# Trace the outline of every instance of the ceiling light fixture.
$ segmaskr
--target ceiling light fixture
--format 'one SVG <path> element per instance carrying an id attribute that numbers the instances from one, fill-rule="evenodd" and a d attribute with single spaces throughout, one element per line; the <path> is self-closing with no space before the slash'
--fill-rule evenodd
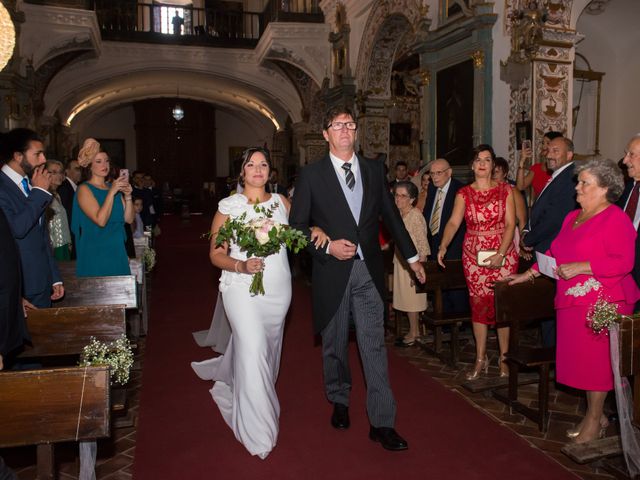
<path id="1" fill-rule="evenodd" d="M 177 98 L 178 100 L 176 104 L 173 108 L 172 110 L 172 114 L 173 118 L 177 121 L 181 121 L 184 117 L 185 113 L 184 114 L 184 110 L 179 102 L 179 89 L 177 86 Z"/>

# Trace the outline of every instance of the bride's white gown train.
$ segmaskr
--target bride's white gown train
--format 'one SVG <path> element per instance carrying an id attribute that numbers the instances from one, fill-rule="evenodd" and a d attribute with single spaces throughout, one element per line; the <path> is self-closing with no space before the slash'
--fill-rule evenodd
<path id="1" fill-rule="evenodd" d="M 231 338 L 224 354 L 215 358 L 191 364 L 197 375 L 204 380 L 214 380 L 214 386 L 210 391 L 225 421 L 250 453 L 264 459 L 277 443 L 280 408 L 275 388 L 279 369 L 284 322 L 291 298 L 291 280 L 286 251 L 283 247 L 280 252 L 265 259 L 264 278 L 265 295 L 250 296 L 249 291 L 252 275 L 223 271 L 220 280 L 220 288 L 226 313 L 232 330 Z M 247 202 L 247 198 L 239 193 L 220 201 L 219 212 L 235 217 L 247 211 L 247 220 L 259 216 Z M 273 216 L 274 221 L 288 223 L 286 210 L 279 196 L 275 194 L 260 206 L 268 207 L 275 203 L 279 205 Z M 229 253 L 232 258 L 245 260 L 247 256 L 232 244 Z"/>

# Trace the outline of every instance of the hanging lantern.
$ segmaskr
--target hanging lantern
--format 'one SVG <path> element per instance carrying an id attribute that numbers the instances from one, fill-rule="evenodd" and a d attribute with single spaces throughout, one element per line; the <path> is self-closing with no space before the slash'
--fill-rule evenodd
<path id="1" fill-rule="evenodd" d="M 178 121 L 182 120 L 184 117 L 184 111 L 182 107 L 179 103 L 176 103 L 172 110 L 172 115 L 175 120 Z"/>

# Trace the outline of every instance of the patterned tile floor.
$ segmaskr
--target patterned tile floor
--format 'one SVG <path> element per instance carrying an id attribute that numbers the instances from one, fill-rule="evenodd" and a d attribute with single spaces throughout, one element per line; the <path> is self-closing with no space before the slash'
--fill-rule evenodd
<path id="1" fill-rule="evenodd" d="M 566 441 L 565 430 L 574 426 L 584 409 L 584 401 L 579 392 L 565 391 L 550 387 L 550 421 L 548 431 L 542 434 L 533 422 L 518 414 L 511 414 L 504 404 L 496 400 L 488 393 L 471 393 L 462 387 L 465 373 L 473 363 L 473 343 L 468 334 L 462 334 L 463 345 L 459 368 L 451 368 L 428 354 L 420 347 L 399 348 L 393 346 L 394 336 L 390 334 L 387 339 L 391 349 L 408 360 L 422 371 L 439 381 L 442 385 L 460 394 L 495 421 L 509 428 L 584 480 L 601 480 L 614 478 L 597 465 L 578 465 L 559 451 Z M 132 478 L 133 464 L 136 442 L 135 422 L 137 417 L 141 372 L 137 369 L 132 372 L 132 378 L 127 390 L 128 406 L 128 417 L 133 419 L 133 426 L 112 429 L 112 438 L 99 441 L 97 468 L 97 479 L 102 480 L 124 480 Z M 34 446 L 0 451 L 9 465 L 15 468 L 21 480 L 36 479 L 35 454 Z M 77 459 L 77 446 L 71 443 L 56 446 L 56 457 L 60 480 L 77 479 L 78 464 Z M 537 385 L 530 385 L 519 389 L 519 399 L 533 406 L 537 403 Z M 497 351 L 489 351 L 491 362 L 489 375 L 498 375 Z M 138 360 L 142 361 L 144 354 L 144 339 L 141 339 L 137 353 Z M 489 345 L 495 347 L 495 338 L 489 338 Z M 611 426 L 608 435 L 615 435 L 615 427 Z"/>

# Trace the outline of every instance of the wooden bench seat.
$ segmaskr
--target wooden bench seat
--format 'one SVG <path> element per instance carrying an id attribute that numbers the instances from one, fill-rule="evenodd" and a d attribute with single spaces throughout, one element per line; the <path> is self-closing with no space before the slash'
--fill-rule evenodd
<path id="1" fill-rule="evenodd" d="M 555 291 L 555 281 L 545 277 L 539 277 L 532 283 L 526 283 L 510 286 L 505 282 L 496 282 L 495 289 L 496 323 L 498 327 L 510 326 L 509 349 L 505 360 L 509 367 L 508 393 L 506 397 L 498 390 L 494 390 L 494 396 L 509 405 L 511 409 L 521 413 L 537 423 L 540 431 L 546 431 L 547 426 L 550 367 L 555 361 L 555 348 L 521 345 L 520 332 L 527 328 L 538 325 L 540 321 L 555 317 L 554 301 Z M 533 409 L 523 404 L 518 401 L 518 376 L 522 368 L 538 368 L 538 409 Z"/>
<path id="2" fill-rule="evenodd" d="M 552 363 L 555 361 L 555 347 L 542 347 L 520 346 L 514 354 L 507 353 L 506 356 L 509 362 L 517 363 L 520 367 L 530 368 Z"/>
<path id="3" fill-rule="evenodd" d="M 125 305 L 100 305 L 88 307 L 68 307 L 41 309 L 30 311 L 27 318 L 27 327 L 32 339 L 32 346 L 21 353 L 20 357 L 38 357 L 76 355 L 81 353 L 84 346 L 88 344 L 92 336 L 103 342 L 111 342 L 116 340 L 126 333 Z"/>
<path id="4" fill-rule="evenodd" d="M 416 291 L 423 291 L 432 296 L 433 311 L 424 312 L 422 319 L 427 330 L 432 330 L 434 335 L 433 347 L 424 344 L 423 348 L 428 352 L 438 357 L 442 361 L 451 365 L 455 366 L 459 360 L 460 347 L 459 342 L 459 330 L 462 324 L 471 322 L 471 315 L 469 311 L 458 313 L 443 312 L 443 291 L 466 288 L 466 282 L 461 260 L 445 260 L 446 269 L 442 269 L 435 261 L 428 261 L 423 264 L 425 269 L 426 281 L 424 285 L 416 284 Z M 443 350 L 443 327 L 450 327 L 449 353 L 447 355 Z"/>
<path id="5" fill-rule="evenodd" d="M 93 441 L 110 435 L 110 420 L 109 413 L 110 401 L 109 372 L 107 366 L 96 366 L 0 372 L 0 416 L 2 423 L 0 430 L 0 448 L 30 445 L 37 445 L 37 470 L 39 479 L 55 479 L 54 443 L 66 441 Z"/>
<path id="6" fill-rule="evenodd" d="M 134 275 L 127 275 L 123 276 L 85 277 L 64 276 L 65 296 L 60 301 L 55 302 L 54 306 L 59 307 L 84 306 L 107 305 L 124 305 L 126 309 L 137 309 L 138 305 L 136 281 Z"/>

